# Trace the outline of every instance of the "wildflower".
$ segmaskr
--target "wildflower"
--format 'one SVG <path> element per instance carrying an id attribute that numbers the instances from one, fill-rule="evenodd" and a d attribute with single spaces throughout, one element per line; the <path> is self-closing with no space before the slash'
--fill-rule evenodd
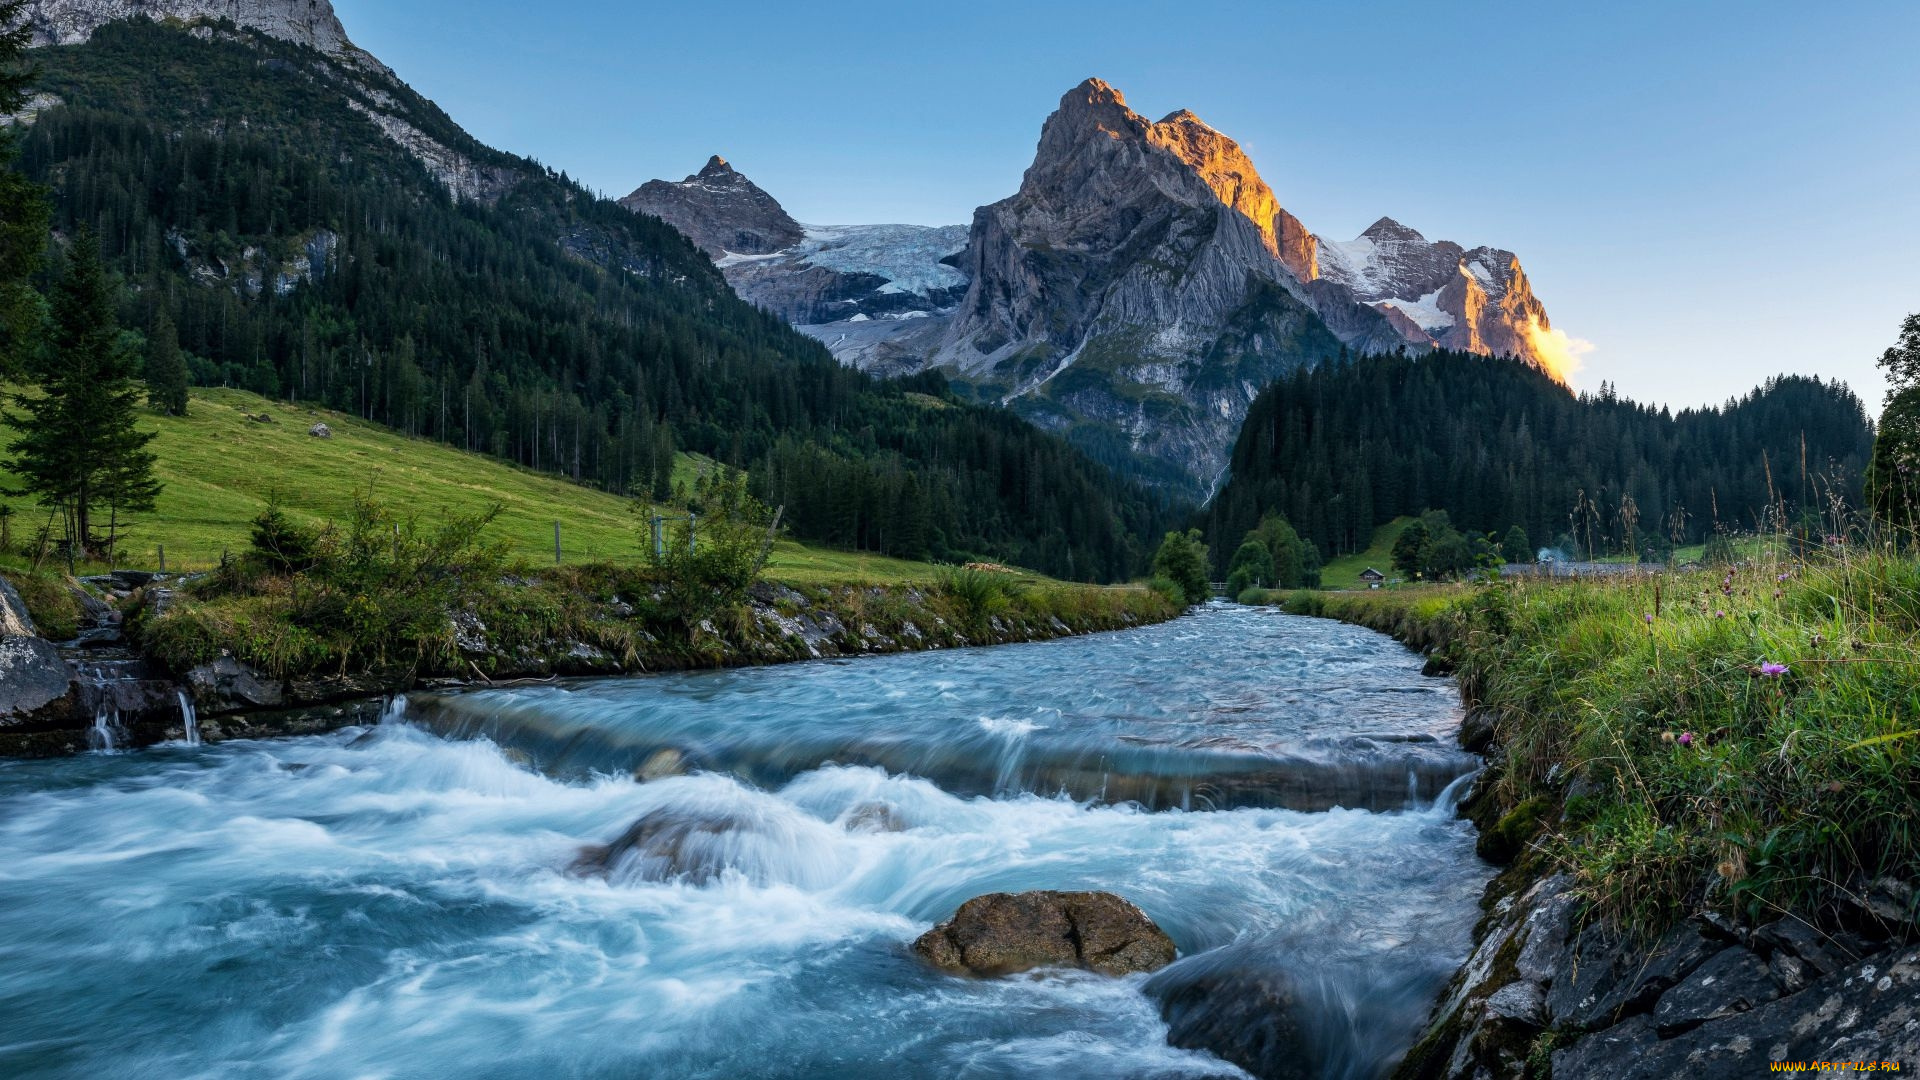
<path id="1" fill-rule="evenodd" d="M 1762 664 L 1759 669 L 1759 674 L 1764 677 L 1775 678 L 1788 674 L 1789 669 L 1786 665 L 1769 661 Z"/>
<path id="2" fill-rule="evenodd" d="M 1654 615 L 1651 613 L 1646 613 L 1643 617 L 1646 624 L 1650 626 L 1654 623 Z"/>
<path id="3" fill-rule="evenodd" d="M 1713 616 L 1717 619 L 1723 619 L 1727 617 L 1727 613 L 1723 610 L 1716 610 Z"/>
<path id="4" fill-rule="evenodd" d="M 1683 746 L 1691 746 L 1694 740 L 1694 735 L 1690 732 L 1681 732 L 1677 739 L 1678 743 Z"/>

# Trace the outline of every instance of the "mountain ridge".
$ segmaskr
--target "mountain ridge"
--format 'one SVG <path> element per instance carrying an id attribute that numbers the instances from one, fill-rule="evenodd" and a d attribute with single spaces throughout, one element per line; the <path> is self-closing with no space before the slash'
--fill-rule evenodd
<path id="1" fill-rule="evenodd" d="M 850 365 L 888 375 L 942 369 L 981 400 L 994 400 L 1119 462 L 1145 456 L 1173 465 L 1189 493 L 1205 493 L 1217 482 L 1240 415 L 1265 382 L 1296 367 L 1348 354 L 1439 348 L 1519 357 L 1564 379 L 1553 329 L 1516 256 L 1501 249 L 1435 242 L 1385 216 L 1351 242 L 1331 241 L 1313 232 L 1283 204 L 1240 145 L 1186 108 L 1151 122 L 1106 81 L 1090 77 L 1062 96 L 1015 194 L 977 209 L 961 245 L 915 252 L 920 278 L 954 271 L 941 290 L 899 288 L 900 266 L 870 277 L 827 275 L 804 244 L 765 255 L 719 255 L 721 269 L 742 296 L 799 326 Z M 671 220 L 672 205 L 654 181 L 654 205 L 637 198 L 626 205 Z"/>

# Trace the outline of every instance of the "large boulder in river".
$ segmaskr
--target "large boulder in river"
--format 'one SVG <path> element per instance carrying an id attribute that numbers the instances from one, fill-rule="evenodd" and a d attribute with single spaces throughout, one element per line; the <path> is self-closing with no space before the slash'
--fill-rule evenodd
<path id="1" fill-rule="evenodd" d="M 916 939 L 913 951 L 934 966 L 957 975 L 999 976 L 1045 967 L 1078 967 L 1113 976 L 1154 971 L 1174 961 L 1174 942 L 1134 904 L 1110 893 L 1039 891 L 1015 894 L 993 893 L 964 902 L 951 919 Z"/>

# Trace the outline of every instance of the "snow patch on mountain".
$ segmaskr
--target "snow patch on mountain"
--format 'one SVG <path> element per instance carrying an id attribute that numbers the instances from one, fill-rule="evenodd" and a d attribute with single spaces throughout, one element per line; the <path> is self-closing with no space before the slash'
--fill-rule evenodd
<path id="1" fill-rule="evenodd" d="M 801 243 L 777 255 L 844 274 L 869 274 L 886 280 L 881 292 L 927 296 L 937 290 L 965 287 L 967 276 L 941 260 L 960 252 L 967 243 L 968 227 L 884 224 L 844 226 L 802 225 L 806 236 Z"/>

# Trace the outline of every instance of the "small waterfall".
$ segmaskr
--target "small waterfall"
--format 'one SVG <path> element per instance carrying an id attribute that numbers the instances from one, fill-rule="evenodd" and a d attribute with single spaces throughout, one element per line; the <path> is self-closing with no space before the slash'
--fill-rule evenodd
<path id="1" fill-rule="evenodd" d="M 179 703 L 184 730 L 184 743 L 189 746 L 200 746 L 201 740 L 197 720 L 197 714 L 194 704 L 184 689 L 175 692 Z"/>
<path id="2" fill-rule="evenodd" d="M 103 703 L 97 708 L 95 722 L 88 735 L 89 746 L 91 750 L 102 753 L 114 753 L 127 736 L 119 710 Z"/>
<path id="3" fill-rule="evenodd" d="M 381 723 L 399 722 L 405 718 L 408 706 L 408 700 L 405 694 L 396 694 L 388 700 L 383 713 Z"/>

